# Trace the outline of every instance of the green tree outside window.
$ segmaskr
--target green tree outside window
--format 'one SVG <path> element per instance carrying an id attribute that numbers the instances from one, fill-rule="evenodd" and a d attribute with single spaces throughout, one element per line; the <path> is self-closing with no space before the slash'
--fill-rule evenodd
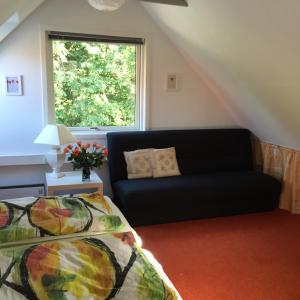
<path id="1" fill-rule="evenodd" d="M 71 41 L 53 40 L 53 69 L 55 104 L 55 112 L 56 122 L 71 127 L 119 126 L 135 126 L 136 89 L 136 46 L 125 44 L 114 44 L 94 42 Z"/>

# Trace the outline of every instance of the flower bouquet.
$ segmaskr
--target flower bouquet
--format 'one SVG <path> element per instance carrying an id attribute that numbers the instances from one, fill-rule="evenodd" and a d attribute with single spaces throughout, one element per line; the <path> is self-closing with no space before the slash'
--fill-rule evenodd
<path id="1" fill-rule="evenodd" d="M 106 147 L 94 142 L 92 144 L 88 143 L 83 144 L 80 140 L 74 145 L 69 145 L 64 149 L 64 153 L 68 155 L 68 159 L 67 160 L 71 162 L 74 170 L 82 168 L 82 181 L 90 181 L 90 170 L 94 167 L 101 167 L 104 161 L 107 160 L 108 152 Z"/>

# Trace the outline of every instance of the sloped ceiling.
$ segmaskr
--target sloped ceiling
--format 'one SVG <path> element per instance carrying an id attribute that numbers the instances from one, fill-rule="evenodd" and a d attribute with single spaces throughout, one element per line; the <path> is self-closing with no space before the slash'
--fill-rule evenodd
<path id="1" fill-rule="evenodd" d="M 144 3 L 144 7 L 178 48 L 200 76 L 221 100 L 225 100 L 229 110 L 242 127 L 246 127 L 263 140 L 277 144 L 300 149 L 300 6 L 300 0 L 213 0 L 189 0 L 189 7 L 185 8 L 154 4 Z"/>
<path id="2" fill-rule="evenodd" d="M 0 25 L 4 23 L 16 10 L 17 12 L 18 7 L 22 4 L 23 0 L 13 0 L 9 1 L 5 0 L 0 0 Z"/>
<path id="3" fill-rule="evenodd" d="M 23 22 L 36 8 L 44 2 L 44 0 L 0 0 L 0 43 L 5 38 Z"/>

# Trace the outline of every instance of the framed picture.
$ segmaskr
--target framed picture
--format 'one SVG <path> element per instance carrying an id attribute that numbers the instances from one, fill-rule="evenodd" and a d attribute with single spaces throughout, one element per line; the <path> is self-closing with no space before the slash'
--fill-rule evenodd
<path id="1" fill-rule="evenodd" d="M 169 92 L 175 92 L 179 90 L 179 74 L 167 74 L 166 83 L 166 91 Z"/>
<path id="2" fill-rule="evenodd" d="M 22 82 L 22 76 L 15 76 L 11 75 L 13 76 L 5 76 L 5 94 L 8 96 L 13 96 L 17 95 L 18 96 L 23 95 Z"/>

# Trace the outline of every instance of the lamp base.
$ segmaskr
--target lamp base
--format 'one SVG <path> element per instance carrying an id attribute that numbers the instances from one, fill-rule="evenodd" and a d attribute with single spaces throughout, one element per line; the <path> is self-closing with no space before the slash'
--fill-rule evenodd
<path id="1" fill-rule="evenodd" d="M 48 152 L 45 156 L 48 163 L 51 167 L 53 170 L 51 174 L 51 177 L 56 178 L 60 178 L 66 175 L 60 172 L 60 169 L 65 161 L 65 154 L 59 149 L 61 148 L 53 148 L 52 150 Z"/>
<path id="2" fill-rule="evenodd" d="M 58 171 L 54 170 L 50 173 L 47 173 L 51 176 L 49 177 L 56 178 L 61 178 L 65 176 L 65 174 L 61 172 L 56 172 Z"/>

